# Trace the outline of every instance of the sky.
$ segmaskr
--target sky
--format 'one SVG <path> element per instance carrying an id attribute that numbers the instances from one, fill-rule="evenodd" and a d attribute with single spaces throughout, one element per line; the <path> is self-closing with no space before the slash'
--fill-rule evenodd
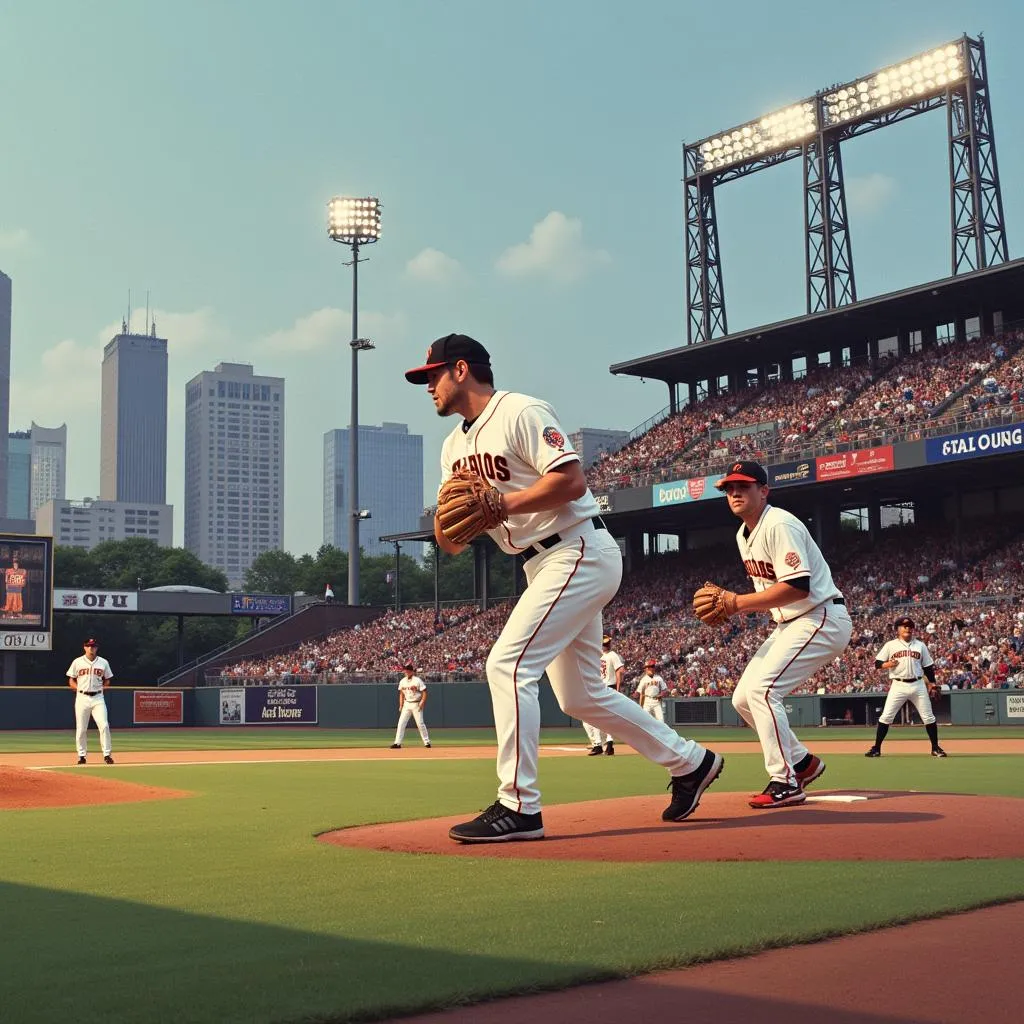
<path id="1" fill-rule="evenodd" d="M 454 422 L 438 419 L 424 389 L 406 384 L 401 371 L 421 362 L 432 339 L 457 330 L 489 347 L 498 385 L 551 401 L 563 425 L 631 429 L 667 405 L 665 384 L 609 374 L 610 364 L 683 344 L 686 339 L 682 146 L 968 33 L 985 37 L 993 117 L 1011 259 L 1022 254 L 1024 190 L 1014 186 L 1024 162 L 1024 5 L 1010 0 L 907 0 L 838 6 L 779 0 L 702 5 L 688 0 L 520 0 L 516 4 L 417 0 L 179 0 L 174 5 L 128 0 L 0 0 L 0 268 L 13 279 L 11 429 L 68 424 L 68 497 L 98 495 L 101 352 L 133 305 L 132 328 L 144 331 L 146 301 L 169 350 L 168 501 L 175 506 L 175 543 L 183 534 L 184 384 L 220 361 L 252 362 L 256 373 L 286 378 L 285 548 L 298 556 L 322 543 L 322 437 L 349 422 L 351 291 L 348 251 L 326 237 L 326 202 L 333 195 L 376 195 L 382 202 L 382 239 L 364 251 L 359 278 L 360 333 L 377 347 L 359 357 L 360 422 L 399 421 L 424 437 L 426 495 L 437 487 L 440 443 Z M 854 264 L 861 298 L 950 274 L 948 159 L 944 111 L 848 142 L 843 149 Z M 805 312 L 801 163 L 795 160 L 716 190 L 724 285 L 730 331 L 764 324 Z"/>

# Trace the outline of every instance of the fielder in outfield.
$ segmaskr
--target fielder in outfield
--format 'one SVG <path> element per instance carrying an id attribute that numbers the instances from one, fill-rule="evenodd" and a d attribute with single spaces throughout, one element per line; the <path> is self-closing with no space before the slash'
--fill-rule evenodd
<path id="1" fill-rule="evenodd" d="M 538 684 L 545 670 L 561 709 L 624 742 L 669 771 L 672 796 L 662 820 L 682 821 L 694 812 L 704 791 L 720 774 L 724 759 L 650 717 L 633 701 L 601 680 L 602 610 L 618 590 L 622 572 L 621 552 L 600 518 L 580 462 L 550 405 L 533 397 L 495 389 L 490 356 L 484 346 L 468 336 L 453 333 L 431 344 L 425 364 L 405 372 L 408 382 L 425 385 L 439 415 L 462 417 L 443 444 L 441 456 L 442 486 L 457 470 L 467 467 L 497 491 L 503 519 L 486 531 L 505 553 L 523 555 L 527 585 L 485 663 L 497 734 L 497 801 L 476 818 L 453 827 L 448 834 L 455 842 L 476 843 L 540 839 L 544 834 L 537 770 L 540 722 Z M 436 543 L 449 554 L 458 554 L 468 546 L 450 541 L 436 516 L 434 528 Z"/>

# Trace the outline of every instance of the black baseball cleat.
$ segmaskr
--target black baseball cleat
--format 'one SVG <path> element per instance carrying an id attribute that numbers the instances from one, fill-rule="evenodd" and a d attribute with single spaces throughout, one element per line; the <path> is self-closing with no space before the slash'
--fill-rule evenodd
<path id="1" fill-rule="evenodd" d="M 881 752 L 879 748 L 875 746 L 873 746 L 865 753 L 865 757 L 875 758 L 881 756 Z"/>
<path id="2" fill-rule="evenodd" d="M 670 804 L 662 813 L 662 820 L 668 822 L 681 822 L 691 815 L 698 807 L 702 794 L 721 774 L 724 764 L 724 758 L 707 749 L 700 766 L 694 771 L 682 776 L 673 776 L 670 780 L 669 787 L 672 791 L 672 798 Z"/>
<path id="3" fill-rule="evenodd" d="M 604 751 L 605 755 L 612 756 L 615 754 L 614 743 L 613 741 L 608 741 L 606 745 Z"/>
<path id="4" fill-rule="evenodd" d="M 594 756 L 603 754 L 603 749 L 601 745 L 593 745 L 588 754 L 588 756 Z"/>
<path id="5" fill-rule="evenodd" d="M 749 804 L 752 808 L 759 809 L 796 805 L 805 802 L 807 796 L 799 784 L 789 784 L 773 780 L 766 787 L 764 791 L 750 799 Z"/>
<path id="6" fill-rule="evenodd" d="M 936 747 L 931 750 L 931 756 L 940 758 L 944 758 L 948 756 L 946 752 L 940 747 Z"/>
<path id="7" fill-rule="evenodd" d="M 395 743 L 391 745 L 389 749 L 401 749 L 401 744 Z"/>
<path id="8" fill-rule="evenodd" d="M 80 756 L 77 761 L 77 765 L 81 766 L 87 764 L 87 760 L 85 756 Z"/>
<path id="9" fill-rule="evenodd" d="M 797 781 L 801 787 L 805 787 L 820 777 L 826 771 L 826 765 L 821 759 L 814 755 L 809 753 L 804 760 L 803 767 L 794 766 L 794 771 Z"/>
<path id="10" fill-rule="evenodd" d="M 105 764 L 112 765 L 114 764 L 114 758 L 110 755 L 105 755 L 103 760 Z"/>
<path id="11" fill-rule="evenodd" d="M 449 838 L 462 843 L 480 843 L 543 839 L 544 831 L 541 813 L 525 814 L 514 811 L 497 801 L 473 820 L 453 826 L 449 832 Z"/>
<path id="12" fill-rule="evenodd" d="M 428 742 L 424 744 L 425 748 L 429 749 L 431 748 L 431 744 L 432 743 Z"/>

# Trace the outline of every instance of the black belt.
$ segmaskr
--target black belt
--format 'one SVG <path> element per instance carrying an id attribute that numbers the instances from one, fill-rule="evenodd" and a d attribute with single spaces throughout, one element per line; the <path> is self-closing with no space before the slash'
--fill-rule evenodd
<path id="1" fill-rule="evenodd" d="M 833 605 L 844 605 L 844 607 L 846 603 L 845 598 L 841 597 L 837 597 L 832 600 Z"/>
<path id="2" fill-rule="evenodd" d="M 102 694 L 102 690 L 100 691 L 89 692 L 87 691 L 80 691 L 81 694 L 87 696 L 94 697 Z"/>
<path id="3" fill-rule="evenodd" d="M 549 549 L 562 542 L 563 538 L 560 534 L 555 533 L 547 537 L 534 543 L 531 547 L 539 554 L 543 550 Z M 605 525 L 601 516 L 595 516 L 590 520 L 596 529 L 606 529 Z"/>

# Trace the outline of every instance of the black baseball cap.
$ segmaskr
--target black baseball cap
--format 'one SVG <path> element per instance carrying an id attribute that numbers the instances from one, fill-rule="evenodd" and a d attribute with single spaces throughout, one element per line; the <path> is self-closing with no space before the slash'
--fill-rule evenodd
<path id="1" fill-rule="evenodd" d="M 716 489 L 723 490 L 725 485 L 731 482 L 742 482 L 753 483 L 764 486 L 768 483 L 767 473 L 759 463 L 752 461 L 740 461 L 731 465 L 728 474 L 715 484 Z"/>
<path id="2" fill-rule="evenodd" d="M 896 627 L 905 626 L 914 628 L 916 623 L 908 616 L 904 616 L 897 619 L 895 623 Z"/>
<path id="3" fill-rule="evenodd" d="M 94 638 L 90 637 L 84 641 L 83 646 L 87 647 L 92 646 L 98 646 L 98 641 Z"/>
<path id="4" fill-rule="evenodd" d="M 471 337 L 460 334 L 450 334 L 433 342 L 428 351 L 425 364 L 406 371 L 405 376 L 410 383 L 419 385 L 426 384 L 430 370 L 455 363 L 461 359 L 471 365 L 490 366 L 490 356 L 484 346 Z"/>

